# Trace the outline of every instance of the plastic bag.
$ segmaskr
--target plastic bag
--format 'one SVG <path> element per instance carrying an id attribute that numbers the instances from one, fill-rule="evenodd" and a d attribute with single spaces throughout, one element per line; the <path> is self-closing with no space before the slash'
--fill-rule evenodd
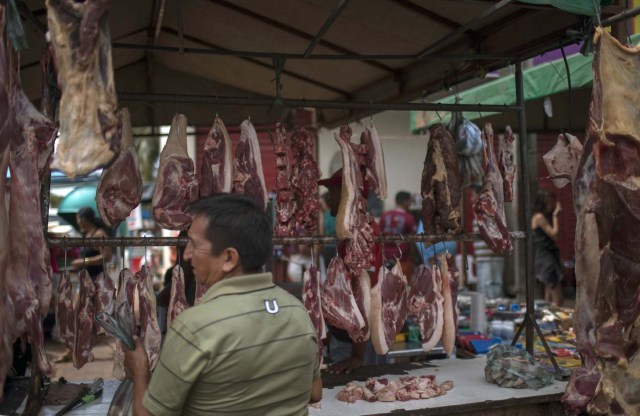
<path id="1" fill-rule="evenodd" d="M 554 376 L 537 363 L 529 353 L 523 350 L 508 346 L 501 345 L 497 345 L 491 348 L 487 356 L 487 363 L 485 367 L 485 377 L 488 382 L 497 384 L 501 387 L 518 388 L 529 388 L 538 389 L 553 383 Z"/>
<path id="2" fill-rule="evenodd" d="M 462 118 L 455 131 L 455 143 L 456 151 L 459 155 L 468 156 L 478 155 L 482 149 L 481 129 L 473 123 L 466 119 Z"/>

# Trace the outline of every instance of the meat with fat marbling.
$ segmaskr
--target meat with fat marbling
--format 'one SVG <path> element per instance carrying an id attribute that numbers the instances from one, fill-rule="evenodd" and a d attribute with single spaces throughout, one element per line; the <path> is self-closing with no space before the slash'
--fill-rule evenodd
<path id="1" fill-rule="evenodd" d="M 60 101 L 60 139 L 51 168 L 61 170 L 72 179 L 78 175 L 85 175 L 98 168 L 109 165 L 117 154 L 120 146 L 119 123 L 116 113 L 117 101 L 113 71 L 108 15 L 109 0 L 87 0 L 82 2 L 70 1 L 47 0 L 47 25 L 56 66 L 58 81 L 62 94 Z"/>
<path id="2" fill-rule="evenodd" d="M 231 192 L 232 186 L 232 181 L 233 165 L 231 140 L 223 122 L 219 117 L 216 117 L 205 142 L 202 154 L 202 161 L 200 171 L 200 197 L 202 198 L 214 195 L 220 193 L 227 193 Z"/>
<path id="3" fill-rule="evenodd" d="M 320 208 L 320 202 L 318 196 L 318 187 L 317 183 L 321 176 L 321 173 L 314 157 L 315 143 L 314 137 L 309 130 L 302 128 L 297 130 L 292 136 L 290 141 L 293 160 L 291 180 L 291 185 L 296 203 L 296 207 L 293 219 L 294 223 L 292 229 L 295 236 L 310 236 L 316 234 L 318 223 L 318 215 Z"/>
<path id="4" fill-rule="evenodd" d="M 515 179 L 516 173 L 515 139 L 511 127 L 507 125 L 505 128 L 505 132 L 500 141 L 500 151 L 498 160 L 499 170 L 503 179 L 504 197 L 505 201 L 509 202 L 513 200 L 513 183 Z"/>
<path id="5" fill-rule="evenodd" d="M 115 311 L 116 293 L 113 281 L 109 275 L 101 272 L 96 278 L 94 282 L 95 287 L 94 310 L 94 315 L 103 312 L 113 315 Z M 106 333 L 100 325 L 94 325 L 97 334 L 102 334 Z"/>
<path id="6" fill-rule="evenodd" d="M 244 120 L 241 125 L 241 135 L 235 153 L 233 173 L 233 182 L 232 189 L 234 193 L 251 196 L 259 207 L 266 209 L 268 201 L 268 196 L 266 188 L 262 164 L 261 152 L 256 131 L 250 120 Z"/>
<path id="7" fill-rule="evenodd" d="M 403 328 L 407 314 L 407 281 L 400 264 L 397 260 L 394 266 L 390 271 L 385 267 L 380 268 L 378 280 L 371 290 L 371 317 L 370 321 L 371 331 L 371 338 L 376 352 L 381 355 L 386 354 L 393 343 L 395 342 L 396 336 Z"/>
<path id="8" fill-rule="evenodd" d="M 94 304 L 96 289 L 86 269 L 82 269 L 78 275 L 80 288 L 79 295 L 78 304 L 75 310 L 74 341 L 72 354 L 74 367 L 78 369 L 82 367 L 88 362 L 92 362 L 94 358 L 92 351 L 95 342 L 96 336 L 94 329 L 95 306 Z"/>
<path id="9" fill-rule="evenodd" d="M 75 317 L 73 307 L 73 301 L 71 275 L 68 271 L 64 271 L 61 275 L 58 285 L 56 309 L 55 310 L 56 323 L 58 327 L 59 335 L 61 339 L 69 350 L 73 350 L 74 339 Z"/>
<path id="10" fill-rule="evenodd" d="M 140 336 L 149 361 L 149 368 L 152 372 L 158 362 L 162 339 L 156 311 L 156 299 L 153 287 L 153 277 L 149 268 L 145 264 L 136 275 L 138 294 L 138 298 L 140 322 Z"/>
<path id="11" fill-rule="evenodd" d="M 422 346 L 424 351 L 428 352 L 432 350 L 441 339 L 444 327 L 444 298 L 442 292 L 442 276 L 438 268 L 432 270 L 428 267 L 424 265 L 420 265 L 416 271 L 414 278 L 413 278 L 408 300 L 408 309 L 409 313 L 417 317 L 422 338 Z"/>
<path id="12" fill-rule="evenodd" d="M 184 271 L 180 265 L 175 265 L 172 272 L 172 277 L 170 299 L 167 315 L 167 328 L 169 328 L 174 320 L 180 313 L 189 308 L 189 305 L 186 298 Z"/>
<path id="13" fill-rule="evenodd" d="M 326 338 L 326 329 L 322 311 L 320 285 L 320 275 L 318 270 L 313 266 L 306 270 L 303 276 L 302 299 L 304 305 L 316 330 L 318 346 L 318 359 L 321 366 L 323 359 L 323 339 Z"/>
<path id="14" fill-rule="evenodd" d="M 365 321 L 359 309 L 352 289 L 351 282 L 347 275 L 347 271 L 343 261 L 338 255 L 331 260 L 327 269 L 327 277 L 322 287 L 321 301 L 323 316 L 328 324 L 346 331 L 350 338 L 357 338 L 360 330 L 365 326 Z"/>
<path id="15" fill-rule="evenodd" d="M 559 134 L 556 145 L 548 152 L 543 156 L 543 160 L 552 179 L 555 187 L 561 188 L 570 183 L 575 177 L 581 158 L 583 151 L 583 147 L 579 140 L 574 136 L 567 133 Z"/>
<path id="16" fill-rule="evenodd" d="M 128 109 L 123 108 L 120 113 L 121 135 L 122 139 L 120 152 L 112 164 L 102 172 L 96 193 L 96 203 L 99 214 L 108 228 L 115 228 L 130 215 L 131 211 L 139 205 L 142 198 L 143 184 L 138 157 L 134 143 L 131 127 L 130 115 Z"/>
<path id="17" fill-rule="evenodd" d="M 154 220 L 163 228 L 175 230 L 182 230 L 187 228 L 191 222 L 191 217 L 186 211 L 189 205 L 198 199 L 198 184 L 196 179 L 194 162 L 187 153 L 187 118 L 180 113 L 173 118 L 170 132 L 166 143 L 161 153 L 156 185 L 152 201 Z"/>

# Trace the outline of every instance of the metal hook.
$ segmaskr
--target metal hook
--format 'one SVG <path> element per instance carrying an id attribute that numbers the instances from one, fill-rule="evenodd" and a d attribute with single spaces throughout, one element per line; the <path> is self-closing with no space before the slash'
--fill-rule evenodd
<path id="1" fill-rule="evenodd" d="M 125 251 L 124 240 L 124 236 L 121 236 L 121 242 L 122 260 L 122 268 L 123 270 L 126 268 L 125 265 Z"/>
<path id="2" fill-rule="evenodd" d="M 103 273 L 106 273 L 107 268 L 106 267 L 106 261 L 104 253 L 105 247 L 105 242 L 106 240 L 104 234 L 103 236 L 103 240 L 102 251 L 101 256 L 102 254 L 102 259 Z"/>
<path id="3" fill-rule="evenodd" d="M 436 114 L 438 117 L 441 123 L 443 120 L 439 112 L 437 111 L 439 110 L 435 110 Z"/>
<path id="4" fill-rule="evenodd" d="M 311 266 L 314 267 L 315 267 L 315 246 L 313 243 L 311 246 Z"/>

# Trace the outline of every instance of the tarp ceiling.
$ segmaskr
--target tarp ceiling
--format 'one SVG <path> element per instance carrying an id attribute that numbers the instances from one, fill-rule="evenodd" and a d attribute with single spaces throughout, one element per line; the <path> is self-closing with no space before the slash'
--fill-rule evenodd
<path id="1" fill-rule="evenodd" d="M 462 34 L 445 47 L 433 49 L 433 56 L 476 53 L 509 55 L 509 58 L 477 61 L 408 60 L 286 60 L 282 77 L 282 96 L 286 98 L 386 103 L 405 102 L 473 77 L 480 73 L 503 67 L 515 57 L 526 58 L 556 45 L 560 37 L 579 23 L 579 17 L 547 5 L 515 1 L 464 30 L 460 28 L 499 3 L 491 0 L 353 0 L 349 1 L 313 50 L 312 54 L 405 54 L 414 56 L 436 42 L 458 31 Z M 165 0 L 111 0 L 109 17 L 112 41 L 121 44 L 206 48 L 210 49 L 275 53 L 304 53 L 339 2 L 335 0 Z M 151 52 L 140 49 L 118 47 L 113 49 L 117 93 L 138 93 L 275 97 L 273 61 L 267 58 L 250 58 L 175 52 Z M 238 124 L 249 114 L 255 124 L 269 124 L 287 118 L 290 111 L 281 107 L 223 106 L 166 102 L 129 102 L 121 99 L 120 105 L 130 107 L 133 125 L 166 125 L 177 111 L 186 113 L 192 125 L 209 125 L 217 112 L 229 125 Z M 24 0 L 29 11 L 21 13 L 31 21 L 24 24 L 29 33 L 29 48 L 20 55 L 22 84 L 31 100 L 39 99 L 41 79 L 40 59 L 46 28 L 46 11 L 41 0 Z M 318 110 L 319 123 L 330 126 L 370 114 L 370 110 L 326 110 Z M 602 11 L 605 17 L 622 11 L 619 7 L 610 6 Z"/>

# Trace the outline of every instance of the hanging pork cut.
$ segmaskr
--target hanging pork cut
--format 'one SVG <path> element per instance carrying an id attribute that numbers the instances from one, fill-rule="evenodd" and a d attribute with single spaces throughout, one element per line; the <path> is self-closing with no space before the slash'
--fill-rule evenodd
<path id="1" fill-rule="evenodd" d="M 96 278 L 94 282 L 95 287 L 94 310 L 94 315 L 103 312 L 113 315 L 115 311 L 116 293 L 113 281 L 106 273 L 100 273 Z M 97 334 L 101 334 L 106 333 L 100 325 L 94 325 Z"/>
<path id="2" fill-rule="evenodd" d="M 450 253 L 443 253 L 440 260 L 442 280 L 443 314 L 443 331 L 441 341 L 443 347 L 446 354 L 451 354 L 455 343 L 458 325 L 458 317 L 459 311 L 457 306 L 458 284 L 459 273 L 455 266 L 455 259 Z"/>
<path id="3" fill-rule="evenodd" d="M 19 88 L 12 97 L 16 120 L 15 133 L 11 144 L 10 167 L 12 173 L 9 212 L 10 250 L 11 274 L 8 278 L 8 294 L 13 299 L 15 328 L 14 339 L 26 333 L 30 336 L 32 348 L 37 352 L 38 364 L 43 372 L 48 372 L 52 369 L 45 354 L 42 321 L 48 312 L 52 294 L 51 277 L 51 264 L 42 227 L 40 207 L 40 172 L 44 170 L 51 151 L 56 130 L 55 125 L 39 113 Z"/>
<path id="4" fill-rule="evenodd" d="M 92 362 L 94 358 L 92 351 L 95 341 L 94 321 L 95 313 L 95 305 L 94 303 L 96 290 L 93 282 L 85 268 L 79 272 L 78 277 L 80 286 L 78 304 L 75 310 L 75 314 L 73 356 L 73 364 L 76 369 L 83 367 L 88 362 Z"/>
<path id="5" fill-rule="evenodd" d="M 208 290 L 208 287 L 196 281 L 195 295 L 194 300 L 194 306 L 200 304 L 202 301 L 205 295 Z"/>
<path id="6" fill-rule="evenodd" d="M 338 238 L 346 241 L 344 262 L 347 269 L 352 277 L 360 276 L 362 270 L 367 270 L 374 261 L 373 248 L 374 244 L 372 223 L 374 218 L 367 212 L 367 200 L 363 195 L 365 191 L 364 178 L 359 160 L 362 155 L 357 153 L 354 148 L 359 147 L 350 142 L 351 130 L 350 126 L 341 126 L 339 134 L 335 132 L 335 138 L 341 148 L 343 164 L 341 196 L 339 208 L 336 218 L 336 233 Z"/>
<path id="7" fill-rule="evenodd" d="M 379 135 L 372 120 L 369 126 L 367 126 L 361 135 L 360 143 L 366 147 L 366 175 L 365 179 L 371 191 L 375 192 L 380 200 L 384 200 L 388 197 L 386 172 L 383 149 Z"/>
<path id="8" fill-rule="evenodd" d="M 507 125 L 505 129 L 505 132 L 500 141 L 500 150 L 498 162 L 499 166 L 499 169 L 503 179 L 504 197 L 505 201 L 509 202 L 513 200 L 513 183 L 515 179 L 516 170 L 515 145 L 515 141 L 512 129 Z"/>
<path id="9" fill-rule="evenodd" d="M 361 313 L 353 293 L 351 281 L 348 277 L 344 262 L 338 255 L 331 260 L 327 269 L 327 277 L 322 287 L 321 304 L 324 318 L 329 325 L 345 330 L 351 339 L 359 337 L 359 331 L 367 324 Z"/>
<path id="10" fill-rule="evenodd" d="M 443 125 L 437 124 L 430 127 L 430 136 L 421 181 L 421 191 L 423 199 L 422 208 L 422 214 L 425 234 L 457 233 L 462 230 L 460 203 L 462 192 L 460 170 L 453 139 Z"/>
<path id="11" fill-rule="evenodd" d="M 73 350 L 74 333 L 75 323 L 75 317 L 73 307 L 73 300 L 71 276 L 68 271 L 64 271 L 61 275 L 58 285 L 57 296 L 57 300 L 55 312 L 56 322 L 58 329 L 60 338 L 69 350 Z"/>
<path id="12" fill-rule="evenodd" d="M 352 340 L 357 343 L 361 343 L 370 340 L 371 304 L 371 280 L 368 271 L 362 270 L 360 274 L 351 278 L 352 291 L 357 305 L 364 322 L 364 326 L 358 330 L 355 337 L 352 337 Z"/>
<path id="13" fill-rule="evenodd" d="M 286 131 L 280 122 L 276 124 L 275 138 L 273 141 L 274 152 L 276 157 L 276 188 L 275 217 L 276 223 L 274 233 L 276 237 L 283 237 L 292 236 L 295 224 L 294 218 L 296 213 L 297 206 L 293 187 L 291 181 L 290 147 L 286 135 Z"/>
<path id="14" fill-rule="evenodd" d="M 157 316 L 155 291 L 153 289 L 153 277 L 149 268 L 145 264 L 136 275 L 136 279 L 138 283 L 138 290 L 139 298 L 138 298 L 140 322 L 140 339 L 141 339 L 149 360 L 149 368 L 152 372 L 158 362 L 161 344 L 161 334 Z"/>
<path id="15" fill-rule="evenodd" d="M 318 343 L 319 355 L 318 354 L 319 363 L 322 364 L 323 354 L 323 344 L 322 340 L 326 337 L 326 330 L 325 323 L 322 312 L 320 285 L 320 276 L 319 272 L 315 267 L 311 266 L 305 272 L 303 276 L 302 297 L 302 301 L 307 311 L 316 330 Z"/>
<path id="16" fill-rule="evenodd" d="M 504 189 L 502 176 L 499 172 L 493 146 L 493 130 L 490 123 L 486 123 L 483 130 L 482 134 L 484 146 L 485 172 L 482 189 L 473 206 L 474 217 L 478 224 L 480 232 L 484 241 L 494 252 L 499 254 L 512 251 L 512 246 L 510 234 L 507 226 L 504 205 Z"/>
<path id="17" fill-rule="evenodd" d="M 290 140 L 293 161 L 291 181 L 296 203 L 296 210 L 294 216 L 294 222 L 293 231 L 295 236 L 308 236 L 315 235 L 317 230 L 320 205 L 318 194 L 318 181 L 321 175 L 318 165 L 314 157 L 315 147 L 315 138 L 308 129 L 299 128 L 292 136 Z"/>
<path id="18" fill-rule="evenodd" d="M 189 205 L 198 198 L 198 184 L 195 174 L 195 168 L 194 163 L 187 153 L 187 118 L 180 113 L 173 118 L 170 132 L 166 143 L 161 153 L 156 185 L 152 201 L 154 219 L 160 227 L 167 229 L 178 230 L 186 229 L 191 222 L 191 216 L 186 212 Z"/>
<path id="19" fill-rule="evenodd" d="M 132 312 L 132 328 L 130 328 L 131 333 L 134 334 L 135 322 L 134 304 L 135 288 L 135 279 L 134 275 L 130 269 L 125 268 L 119 273 L 118 286 L 116 294 L 115 309 L 118 310 L 123 303 L 128 302 Z M 117 341 L 114 356 L 113 376 L 117 379 L 121 380 L 125 378 L 124 361 L 124 347 L 121 341 Z"/>
<path id="20" fill-rule="evenodd" d="M 88 0 L 83 2 L 46 0 L 47 18 L 50 40 L 57 71 L 58 84 L 62 93 L 60 101 L 60 138 L 52 168 L 62 170 L 68 177 L 73 178 L 78 175 L 85 175 L 100 167 L 108 166 L 117 154 L 120 143 L 116 96 L 111 53 L 111 42 L 107 17 L 109 2 L 102 0 Z"/>
<path id="21" fill-rule="evenodd" d="M 0 154 L 4 154 L 4 150 L 8 148 L 13 134 L 14 122 L 13 112 L 11 107 L 14 88 L 14 80 L 12 79 L 14 75 L 12 58 L 11 53 L 11 46 L 8 41 L 7 34 L 5 28 L 6 24 L 5 7 L 4 1 L 0 6 Z M 0 383 L 4 380 L 0 375 Z M 2 393 L 0 390 L 0 398 Z"/>
<path id="22" fill-rule="evenodd" d="M 115 228 L 130 215 L 131 211 L 141 204 L 143 185 L 138 156 L 134 145 L 129 110 L 123 107 L 120 114 L 121 132 L 121 149 L 119 154 L 111 165 L 102 172 L 96 193 L 96 202 L 98 211 L 105 224 L 110 228 Z"/>
<path id="23" fill-rule="evenodd" d="M 0 154 L 0 401 L 3 401 L 5 379 L 12 367 L 13 359 L 13 347 L 15 327 L 14 307 L 11 295 L 12 291 L 9 282 L 15 279 L 12 270 L 10 258 L 10 238 L 8 222 L 7 204 L 9 196 L 7 190 L 6 176 L 9 164 L 9 147 L 6 147 Z M 0 6 L 0 17 L 3 16 L 2 6 Z"/>
<path id="24" fill-rule="evenodd" d="M 241 125 L 241 135 L 235 153 L 233 175 L 233 193 L 248 195 L 253 198 L 259 207 L 266 209 L 268 198 L 264 177 L 260 147 L 256 131 L 250 120 L 244 120 Z"/>
<path id="25" fill-rule="evenodd" d="M 422 338 L 422 346 L 424 351 L 428 352 L 433 349 L 442 338 L 444 327 L 444 297 L 442 293 L 442 276 L 438 268 L 431 269 L 424 265 L 420 265 L 417 270 L 413 279 L 408 301 L 408 313 L 418 318 L 419 325 Z"/>
<path id="26" fill-rule="evenodd" d="M 577 348 L 582 357 L 584 367 L 574 372 L 563 399 L 569 414 L 579 413 L 621 415 L 640 414 L 640 402 L 635 387 L 640 384 L 640 364 L 637 359 L 640 342 L 640 310 L 638 303 L 640 292 L 640 191 L 638 187 L 640 158 L 639 147 L 638 98 L 640 91 L 637 74 L 640 69 L 640 47 L 625 47 L 602 28 L 597 28 L 594 37 L 593 86 L 587 139 L 574 186 L 574 203 L 577 216 L 576 233 L 576 275 L 578 286 L 574 324 L 576 330 Z"/>
<path id="27" fill-rule="evenodd" d="M 186 298 L 185 283 L 183 268 L 177 265 L 173 267 L 170 300 L 167 315 L 167 328 L 169 328 L 177 316 L 183 311 L 189 308 L 189 305 Z"/>
<path id="28" fill-rule="evenodd" d="M 371 331 L 371 338 L 376 352 L 381 355 L 386 354 L 395 340 L 396 336 L 403 328 L 407 314 L 407 281 L 398 260 L 394 266 L 390 271 L 385 267 L 380 268 L 377 284 L 371 288 L 371 317 L 370 321 Z"/>
<path id="29" fill-rule="evenodd" d="M 548 152 L 543 156 L 543 160 L 552 179 L 554 184 L 557 188 L 561 188 L 572 182 L 575 177 L 583 151 L 583 147 L 579 140 L 574 136 L 567 133 L 559 135 L 556 145 Z"/>
<path id="30" fill-rule="evenodd" d="M 202 155 L 202 162 L 200 170 L 200 197 L 202 198 L 214 195 L 220 193 L 229 193 L 232 189 L 232 175 L 233 171 L 232 144 L 223 121 L 217 115 L 206 139 Z"/>

